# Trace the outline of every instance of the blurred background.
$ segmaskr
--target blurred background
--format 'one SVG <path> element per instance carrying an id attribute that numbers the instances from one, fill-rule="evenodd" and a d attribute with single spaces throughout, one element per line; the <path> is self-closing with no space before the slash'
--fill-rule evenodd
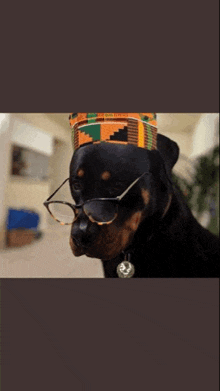
<path id="1" fill-rule="evenodd" d="M 72 254 L 69 245 L 70 226 L 61 226 L 52 219 L 42 204 L 49 196 L 69 175 L 69 165 L 73 152 L 71 140 L 71 132 L 68 119 L 70 113 L 12 113 L 8 114 L 0 113 L 0 263 L 0 277 L 58 277 L 62 278 L 83 277 L 103 277 L 101 261 L 83 256 L 76 259 Z M 157 114 L 158 124 L 158 132 L 177 142 L 180 148 L 180 157 L 174 168 L 174 180 L 182 190 L 195 216 L 202 225 L 217 235 L 219 234 L 219 114 L 213 113 L 188 113 L 174 114 Z M 60 200 L 71 200 L 68 183 L 57 193 L 56 198 Z"/>

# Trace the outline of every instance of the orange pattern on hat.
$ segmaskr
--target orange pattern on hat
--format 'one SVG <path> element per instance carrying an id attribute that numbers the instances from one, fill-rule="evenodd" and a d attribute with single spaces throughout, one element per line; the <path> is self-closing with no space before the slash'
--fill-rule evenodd
<path id="1" fill-rule="evenodd" d="M 117 133 L 120 127 L 123 128 L 125 125 L 126 127 L 126 122 L 123 124 L 107 123 L 103 123 L 101 126 L 101 140 L 110 140 L 110 136 L 112 136 L 116 131 Z"/>
<path id="2" fill-rule="evenodd" d="M 144 133 L 144 126 L 143 122 L 139 121 L 138 126 L 138 146 L 144 148 L 145 144 Z"/>
<path id="3" fill-rule="evenodd" d="M 91 137 L 87 134 L 83 133 L 85 132 L 80 131 L 78 136 L 79 138 L 79 143 L 80 145 L 86 143 L 91 142 L 93 141 L 92 137 Z"/>
<path id="4" fill-rule="evenodd" d="M 157 124 L 156 113 L 72 113 L 69 117 L 74 143 L 74 147 L 75 149 L 84 144 L 90 142 L 94 143 L 107 142 L 122 144 L 131 144 L 139 147 L 148 149 L 149 150 L 156 149 L 157 133 Z"/>

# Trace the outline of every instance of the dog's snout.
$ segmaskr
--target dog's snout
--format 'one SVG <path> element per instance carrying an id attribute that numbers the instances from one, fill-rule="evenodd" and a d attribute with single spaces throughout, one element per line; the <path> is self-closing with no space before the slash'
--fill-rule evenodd
<path id="1" fill-rule="evenodd" d="M 82 247 L 89 247 L 95 239 L 95 238 L 97 234 L 97 227 L 86 217 L 81 217 L 83 218 L 79 218 L 73 223 L 71 231 L 71 235 L 73 240 L 76 244 L 77 246 Z"/>
<path id="2" fill-rule="evenodd" d="M 88 240 L 88 220 L 87 222 L 84 218 L 83 220 L 79 219 L 79 220 L 74 223 L 73 222 L 71 234 L 73 239 L 76 243 L 79 246 L 85 246 Z"/>
<path id="3" fill-rule="evenodd" d="M 86 234 L 88 227 L 89 223 L 88 218 L 87 220 L 83 220 L 79 221 L 79 225 L 78 229 L 82 234 Z"/>

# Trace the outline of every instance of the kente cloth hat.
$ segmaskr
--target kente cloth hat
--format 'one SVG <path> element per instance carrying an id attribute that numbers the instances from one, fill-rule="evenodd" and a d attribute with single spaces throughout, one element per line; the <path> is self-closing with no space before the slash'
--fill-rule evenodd
<path id="1" fill-rule="evenodd" d="M 157 131 L 157 124 L 156 113 L 71 113 L 69 117 L 70 124 L 72 131 L 73 146 L 75 150 L 84 144 L 92 142 L 93 143 L 108 142 L 122 144 L 131 144 L 150 150 L 156 149 Z"/>

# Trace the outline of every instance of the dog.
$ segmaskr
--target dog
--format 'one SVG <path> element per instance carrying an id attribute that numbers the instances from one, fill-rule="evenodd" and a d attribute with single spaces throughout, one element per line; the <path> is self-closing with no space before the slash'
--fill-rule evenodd
<path id="1" fill-rule="evenodd" d="M 85 253 L 88 257 L 99 258 L 102 262 L 105 278 L 115 278 L 120 277 L 119 270 L 125 260 L 132 268 L 132 278 L 167 277 L 219 277 L 219 249 L 218 238 L 200 225 L 192 214 L 181 192 L 174 184 L 172 180 L 172 169 L 178 159 L 179 153 L 179 147 L 175 142 L 158 133 L 157 138 L 157 150 L 147 150 L 134 145 L 128 145 L 109 143 L 87 143 L 79 147 L 73 155 L 70 165 L 70 190 L 76 205 L 81 205 L 77 210 L 77 216 L 71 227 L 70 246 L 74 255 L 79 256 Z M 106 215 L 114 207 L 110 200 L 97 205 L 98 211 L 94 200 L 92 204 L 87 201 L 99 199 L 117 199 L 114 218 L 109 221 Z M 93 219 L 87 207 L 82 206 L 87 205 L 92 208 Z M 129 189 L 121 199 L 116 198 Z M 98 216 L 98 223 L 94 218 L 96 212 Z"/>

